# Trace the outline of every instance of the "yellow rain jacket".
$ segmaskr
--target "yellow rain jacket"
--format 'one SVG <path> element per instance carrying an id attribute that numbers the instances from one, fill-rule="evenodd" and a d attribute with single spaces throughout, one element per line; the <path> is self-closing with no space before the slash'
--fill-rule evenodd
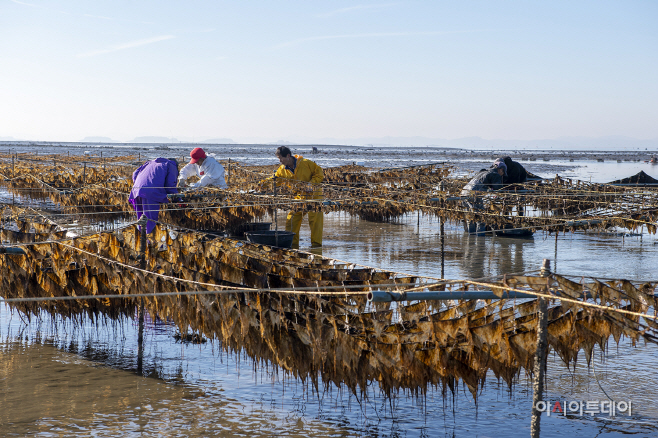
<path id="1" fill-rule="evenodd" d="M 290 179 L 302 182 L 308 182 L 316 186 L 312 192 L 305 191 L 305 185 L 301 184 L 290 185 L 295 191 L 296 199 L 321 199 L 322 195 L 322 190 L 319 184 L 323 181 L 324 177 L 322 168 L 312 161 L 304 158 L 300 155 L 295 155 L 297 161 L 294 173 L 292 172 L 283 165 L 280 166 L 275 173 L 276 177 L 281 178 Z"/>

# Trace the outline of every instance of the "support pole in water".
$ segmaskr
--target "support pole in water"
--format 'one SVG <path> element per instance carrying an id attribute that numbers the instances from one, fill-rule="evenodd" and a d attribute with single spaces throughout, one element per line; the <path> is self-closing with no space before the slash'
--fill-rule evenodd
<path id="1" fill-rule="evenodd" d="M 227 185 L 230 185 L 231 169 L 231 158 L 228 158 L 227 175 Z"/>
<path id="2" fill-rule="evenodd" d="M 274 182 L 274 199 L 275 197 L 274 212 L 275 232 L 275 246 L 279 247 L 278 246 L 278 230 L 277 211 L 276 198 L 277 194 L 276 175 L 275 175 L 273 180 Z"/>
<path id="3" fill-rule="evenodd" d="M 142 373 L 143 359 L 143 345 L 144 323 L 144 299 L 143 296 L 140 300 L 139 317 L 138 342 L 137 372 L 141 374 Z M 147 241 L 146 232 L 147 218 L 143 214 L 138 223 L 140 227 L 140 260 L 139 269 L 146 269 L 146 245 Z"/>
<path id="4" fill-rule="evenodd" d="M 546 367 L 547 351 L 547 317 L 548 303 L 547 299 L 538 297 L 538 310 L 537 315 L 538 319 L 537 332 L 537 344 L 534 362 L 533 379 L 533 400 L 531 426 L 531 438 L 539 438 L 540 434 L 540 428 L 541 412 L 537 408 L 538 402 L 543 402 L 544 380 Z M 550 268 L 550 260 L 544 258 L 541 270 L 540 276 L 545 277 L 549 277 L 551 273 Z"/>
<path id="5" fill-rule="evenodd" d="M 417 222 L 417 232 L 420 236 L 420 219 L 421 211 L 419 207 L 418 211 Z M 418 189 L 416 192 L 417 195 L 419 193 L 421 181 L 419 175 L 417 182 Z M 416 202 L 418 205 L 418 196 L 416 196 Z"/>
<path id="6" fill-rule="evenodd" d="M 558 243 L 558 236 L 559 232 L 560 231 L 556 230 L 555 234 L 555 242 L 554 257 L 554 261 L 553 270 L 556 270 L 557 265 L 557 261 Z"/>
<path id="7" fill-rule="evenodd" d="M 441 279 L 445 278 L 444 272 L 445 250 L 445 216 L 439 216 L 440 224 L 440 234 L 441 256 Z M 438 187 L 440 191 L 445 191 L 445 183 L 441 180 Z M 439 199 L 441 206 L 443 207 L 445 206 L 443 200 Z"/>
<path id="8" fill-rule="evenodd" d="M 15 167 L 14 169 L 15 162 L 15 158 L 13 154 L 12 156 L 12 178 L 15 178 Z"/>
<path id="9" fill-rule="evenodd" d="M 441 279 L 445 279 L 444 272 L 445 249 L 445 236 L 444 225 L 445 219 L 442 217 L 440 217 L 440 227 L 441 261 Z"/>

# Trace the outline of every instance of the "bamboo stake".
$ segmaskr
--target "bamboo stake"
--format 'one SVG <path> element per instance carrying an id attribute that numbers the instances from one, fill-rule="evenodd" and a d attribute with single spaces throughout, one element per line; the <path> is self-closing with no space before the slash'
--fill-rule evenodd
<path id="1" fill-rule="evenodd" d="M 144 299 L 143 296 L 140 300 L 139 317 L 138 342 L 138 357 L 137 370 L 141 375 L 143 363 L 143 345 L 144 323 Z M 147 219 L 144 214 L 140 219 L 140 258 L 140 269 L 144 270 L 146 267 L 146 235 Z"/>
<path id="2" fill-rule="evenodd" d="M 531 438 L 540 438 L 540 428 L 541 412 L 537 408 L 537 404 L 543 401 L 544 383 L 547 353 L 548 302 L 546 298 L 538 298 L 538 309 L 537 316 L 538 320 L 537 331 L 537 344 L 534 363 L 533 378 L 533 400 L 531 426 Z M 551 274 L 550 269 L 550 260 L 544 258 L 540 276 L 547 277 Z"/>
<path id="3" fill-rule="evenodd" d="M 445 248 L 445 234 L 444 225 L 445 219 L 441 218 L 440 219 L 440 228 L 441 250 L 441 279 L 445 278 L 444 272 Z"/>

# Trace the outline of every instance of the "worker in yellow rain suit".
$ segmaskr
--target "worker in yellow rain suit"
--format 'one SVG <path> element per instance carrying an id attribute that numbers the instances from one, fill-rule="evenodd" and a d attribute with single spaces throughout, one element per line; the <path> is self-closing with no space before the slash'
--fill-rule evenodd
<path id="1" fill-rule="evenodd" d="M 300 155 L 293 155 L 288 147 L 282 146 L 276 150 L 276 155 L 282 165 L 275 171 L 275 177 L 310 183 L 306 185 L 296 183 L 293 187 L 296 193 L 296 199 L 321 199 L 323 194 L 319 184 L 324 180 L 324 176 L 322 168 L 312 161 L 304 158 Z M 322 240 L 324 216 L 322 211 L 309 211 L 308 214 L 309 225 L 311 229 L 311 247 L 322 247 Z M 293 244 L 293 248 L 299 248 L 299 233 L 304 212 L 299 211 L 297 212 L 289 212 L 287 216 L 286 227 L 286 231 L 291 231 L 295 233 Z"/>

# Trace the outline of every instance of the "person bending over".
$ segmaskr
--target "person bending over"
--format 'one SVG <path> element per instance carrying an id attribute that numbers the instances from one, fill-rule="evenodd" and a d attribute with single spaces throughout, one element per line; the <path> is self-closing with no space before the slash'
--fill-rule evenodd
<path id="1" fill-rule="evenodd" d="M 208 157 L 202 148 L 194 148 L 190 154 L 190 162 L 181 169 L 180 174 L 178 178 L 179 186 L 184 187 L 188 178 L 192 176 L 197 176 L 201 179 L 196 183 L 186 185 L 190 188 L 199 188 L 209 186 L 214 186 L 224 188 L 228 187 L 225 180 L 225 174 L 223 166 L 213 157 Z"/>
<path id="2" fill-rule="evenodd" d="M 178 172 L 178 167 L 177 163 L 174 159 L 156 158 L 156 159 L 148 161 L 134 171 L 132 178 L 133 182 L 133 187 L 129 196 L 129 201 L 136 213 L 139 220 L 143 213 L 149 220 L 146 226 L 146 232 L 151 233 L 155 227 L 155 222 L 152 222 L 158 220 L 160 204 L 164 204 L 169 202 L 167 195 L 179 193 L 176 187 Z"/>
<path id="3" fill-rule="evenodd" d="M 519 163 L 513 160 L 509 157 L 505 157 L 503 158 L 499 158 L 494 162 L 503 162 L 506 166 L 506 176 L 503 177 L 503 185 L 519 184 L 524 184 L 527 180 L 527 172 L 523 166 Z"/>

